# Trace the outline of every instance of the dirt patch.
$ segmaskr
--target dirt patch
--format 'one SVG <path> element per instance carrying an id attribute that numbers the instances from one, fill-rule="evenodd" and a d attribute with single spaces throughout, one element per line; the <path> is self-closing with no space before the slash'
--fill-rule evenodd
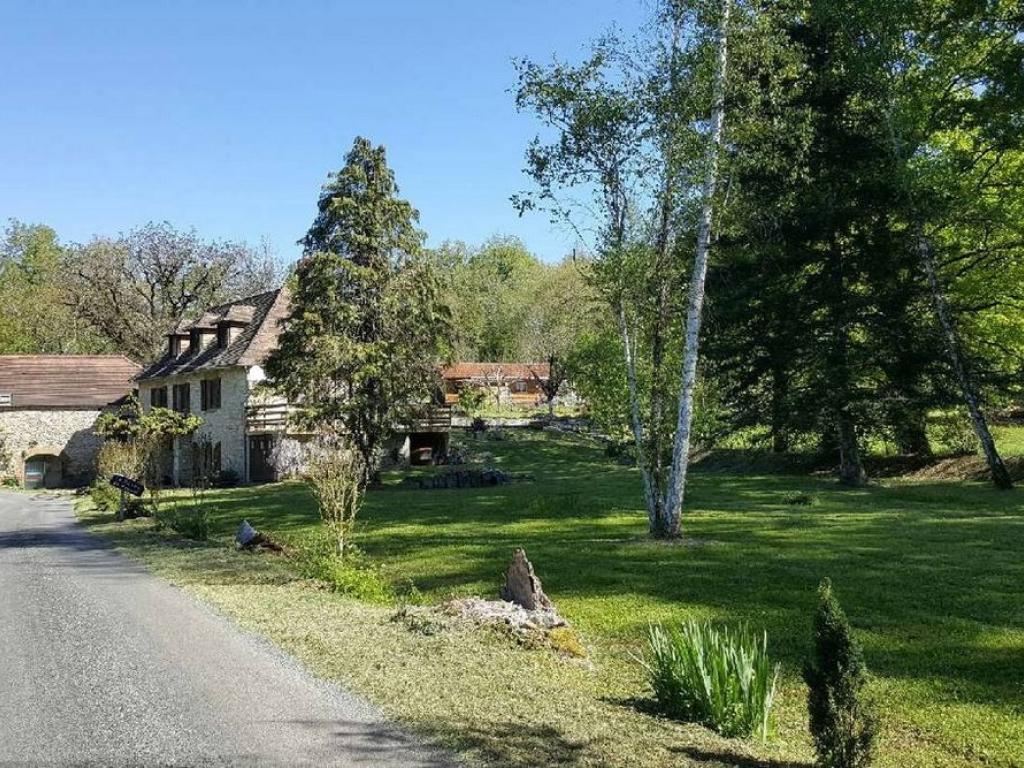
<path id="1" fill-rule="evenodd" d="M 948 457 L 935 460 L 930 463 L 911 472 L 904 474 L 910 479 L 929 480 L 987 481 L 991 478 L 986 461 L 982 456 L 969 455 L 969 456 Z M 1015 482 L 1024 481 L 1024 457 L 1015 456 L 1004 458 L 1004 462 L 1011 477 Z"/>

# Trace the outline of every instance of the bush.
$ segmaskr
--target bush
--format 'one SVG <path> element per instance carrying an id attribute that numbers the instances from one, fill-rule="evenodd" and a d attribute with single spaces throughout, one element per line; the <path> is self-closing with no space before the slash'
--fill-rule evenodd
<path id="1" fill-rule="evenodd" d="M 934 418 L 932 429 L 934 441 L 944 450 L 954 455 L 961 456 L 976 454 L 979 448 L 978 440 L 971 421 L 965 409 L 958 409 L 954 411 L 944 413 Z"/>
<path id="2" fill-rule="evenodd" d="M 821 768 L 863 768 L 871 764 L 878 726 L 877 717 L 863 697 L 868 677 L 862 651 L 852 635 L 847 618 L 832 592 L 830 580 L 824 579 L 819 589 L 820 604 L 814 620 L 814 655 L 804 668 L 804 678 L 809 688 L 808 703 L 811 734 Z"/>
<path id="3" fill-rule="evenodd" d="M 363 474 L 362 463 L 356 451 L 341 445 L 322 444 L 311 451 L 308 467 L 308 476 L 324 526 L 335 543 L 334 551 L 337 557 L 344 558 L 361 501 Z"/>
<path id="4" fill-rule="evenodd" d="M 209 536 L 210 529 L 208 513 L 205 504 L 194 502 L 183 505 L 174 504 L 169 510 L 165 509 L 160 516 L 160 522 L 165 524 L 178 533 L 187 538 L 197 541 L 206 541 Z"/>
<path id="5" fill-rule="evenodd" d="M 319 536 L 307 540 L 297 552 L 297 563 L 301 574 L 305 577 L 324 582 L 334 591 L 370 602 L 379 603 L 393 603 L 396 597 L 396 592 L 382 576 L 377 568 L 373 567 L 355 547 L 348 545 L 347 556 L 343 559 L 337 556 L 337 544 L 332 534 L 323 531 Z"/>
<path id="6" fill-rule="evenodd" d="M 767 656 L 767 636 L 763 635 L 759 642 L 744 626 L 735 631 L 715 628 L 709 624 L 689 621 L 676 628 L 652 626 L 649 631 L 647 658 L 643 662 L 659 708 L 667 716 L 704 725 L 726 736 L 747 736 L 755 734 L 767 740 L 772 727 L 771 713 L 779 669 Z"/>
<path id="7" fill-rule="evenodd" d="M 240 477 L 238 472 L 232 469 L 223 469 L 213 478 L 212 485 L 217 488 L 232 488 L 237 486 L 240 482 Z"/>

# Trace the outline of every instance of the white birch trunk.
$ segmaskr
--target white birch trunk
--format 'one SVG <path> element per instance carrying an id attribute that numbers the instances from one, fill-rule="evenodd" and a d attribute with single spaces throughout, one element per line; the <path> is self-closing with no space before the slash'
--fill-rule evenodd
<path id="1" fill-rule="evenodd" d="M 637 465 L 641 473 L 650 525 L 655 525 L 657 516 L 656 497 L 646 458 L 646 447 L 643 424 L 641 418 L 635 359 L 635 351 L 624 308 L 620 300 L 618 308 L 618 323 L 623 345 L 626 367 L 632 429 L 636 446 Z"/>
<path id="2" fill-rule="evenodd" d="M 1012 489 L 1013 482 L 997 449 L 980 406 L 978 397 L 961 357 L 959 343 L 943 290 L 939 282 L 935 260 L 929 240 L 925 235 L 922 226 L 918 222 L 916 229 L 918 252 L 931 290 L 936 314 L 945 337 L 947 353 L 970 416 L 972 425 L 981 445 L 995 485 L 1002 489 Z"/>
<path id="3" fill-rule="evenodd" d="M 678 535 L 688 467 L 696 374 L 699 355 L 699 338 L 703 307 L 712 221 L 720 158 L 723 144 L 723 131 L 725 115 L 725 92 L 728 57 L 728 28 L 731 0 L 722 0 L 722 15 L 718 31 L 718 57 L 713 86 L 712 132 L 699 226 L 688 301 L 685 344 L 681 378 L 677 427 L 673 447 L 671 469 L 666 491 L 662 536 L 671 537 Z"/>

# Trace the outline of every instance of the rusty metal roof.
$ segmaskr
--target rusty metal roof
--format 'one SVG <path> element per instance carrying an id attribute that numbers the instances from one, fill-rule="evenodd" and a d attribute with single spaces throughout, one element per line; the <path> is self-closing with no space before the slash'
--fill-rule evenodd
<path id="1" fill-rule="evenodd" d="M 549 363 L 511 363 L 489 362 L 458 362 L 445 367 L 441 371 L 442 378 L 449 380 L 478 379 L 478 380 L 495 379 L 515 380 L 520 379 L 530 380 L 536 378 L 543 380 L 549 379 Z"/>

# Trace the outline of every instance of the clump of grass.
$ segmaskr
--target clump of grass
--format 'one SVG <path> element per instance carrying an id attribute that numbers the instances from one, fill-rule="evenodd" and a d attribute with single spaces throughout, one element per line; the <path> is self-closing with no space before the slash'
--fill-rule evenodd
<path id="1" fill-rule="evenodd" d="M 772 729 L 772 707 L 780 668 L 768 658 L 766 633 L 759 640 L 743 626 L 738 629 L 717 628 L 708 623 L 689 621 L 677 627 L 651 626 L 648 635 L 648 653 L 643 662 L 659 709 L 669 717 L 701 724 L 729 737 L 756 735 L 766 741 Z"/>
<path id="2" fill-rule="evenodd" d="M 547 640 L 550 647 L 557 652 L 576 658 L 587 658 L 587 652 L 585 647 L 576 632 L 570 627 L 564 626 L 553 628 L 547 632 Z"/>
<path id="3" fill-rule="evenodd" d="M 794 491 L 784 495 L 782 500 L 784 504 L 795 506 L 809 506 L 815 504 L 817 500 L 813 494 L 804 492 Z"/>

